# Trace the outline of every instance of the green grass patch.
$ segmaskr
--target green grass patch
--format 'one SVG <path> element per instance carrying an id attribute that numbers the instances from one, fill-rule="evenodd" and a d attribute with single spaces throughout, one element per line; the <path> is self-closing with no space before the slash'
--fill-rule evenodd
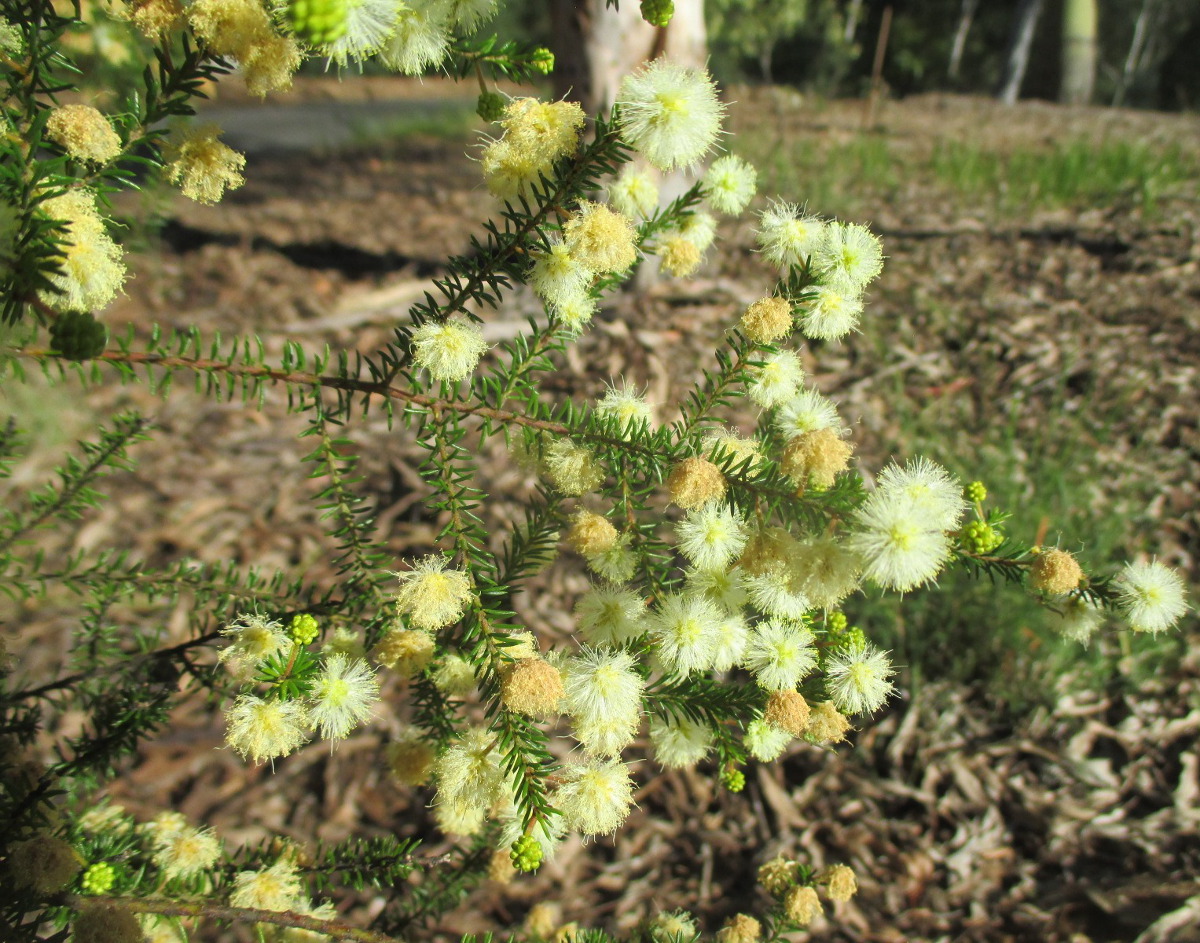
<path id="1" fill-rule="evenodd" d="M 377 147 L 395 144 L 399 145 L 423 138 L 441 141 L 463 141 L 484 125 L 477 115 L 472 101 L 427 101 L 412 102 L 412 113 L 403 116 L 364 122 L 355 129 L 355 147 Z"/>

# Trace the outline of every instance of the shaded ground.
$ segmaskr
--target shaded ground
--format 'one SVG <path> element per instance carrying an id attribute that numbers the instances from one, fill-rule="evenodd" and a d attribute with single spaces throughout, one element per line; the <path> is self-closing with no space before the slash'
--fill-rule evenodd
<path id="1" fill-rule="evenodd" d="M 567 845 L 535 879 L 481 889 L 439 928 L 452 933 L 510 927 L 536 900 L 561 899 L 564 919 L 627 929 L 649 914 L 691 902 L 709 931 L 731 912 L 764 907 L 753 886 L 754 867 L 779 850 L 856 867 L 863 891 L 812 934 L 836 940 L 1200 940 L 1200 752 L 1200 662 L 1193 644 L 1185 657 L 1134 695 L 1122 684 L 1065 695 L 1054 710 L 1016 717 L 975 689 L 934 684 L 897 703 L 836 756 L 803 746 L 776 768 L 754 770 L 741 797 L 719 790 L 713 771 L 646 775 L 635 815 L 615 841 Z M 953 423 L 957 444 L 974 456 L 1054 440 L 1054 426 L 1071 416 L 1070 437 L 1083 436 L 1096 487 L 1064 497 L 1063 518 L 1105 515 L 1123 519 L 1128 553 L 1142 542 L 1194 574 L 1198 545 L 1197 461 L 1200 457 L 1200 215 L 1195 192 L 1173 195 L 1152 219 L 1126 207 L 996 220 L 937 191 L 918 187 L 890 192 L 870 217 L 885 239 L 890 262 L 867 311 L 872 326 L 843 345 L 811 348 L 804 355 L 816 383 L 842 404 L 868 468 L 902 447 L 911 420 Z M 461 251 L 491 205 L 461 141 L 421 137 L 322 155 L 253 153 L 246 186 L 215 210 L 168 198 L 165 227 L 108 320 L 238 332 L 374 351 L 449 253 Z M 199 559 L 325 574 L 328 545 L 309 505 L 301 419 L 287 416 L 277 395 L 261 413 L 176 392 L 164 403 L 128 387 L 89 396 L 99 414 L 120 403 L 141 405 L 167 434 L 139 451 L 140 469 L 119 481 L 118 496 L 70 535 L 71 549 L 126 546 L 150 560 Z M 395 688 L 380 727 L 330 753 L 314 745 L 271 776 L 221 751 L 220 716 L 195 703 L 113 790 L 147 817 L 167 803 L 237 842 L 281 834 L 304 840 L 386 832 L 429 833 L 428 796 L 395 788 L 378 762 L 378 744 L 405 716 L 404 691 Z M 715 339 L 771 282 L 752 250 L 750 221 L 723 229 L 724 245 L 699 279 L 618 298 L 572 352 L 552 393 L 586 398 L 620 375 L 647 389 L 667 421 L 689 381 L 680 364 L 708 362 Z M 922 149 L 934 138 L 983 137 L 1002 148 L 1044 143 L 1055 135 L 1120 134 L 1197 144 L 1197 128 L 1181 119 L 1030 105 L 999 112 L 988 102 L 939 98 L 887 104 L 876 117 L 896 147 Z M 424 518 L 415 443 L 375 419 L 347 430 L 362 444 L 380 527 L 397 557 L 428 547 L 436 528 Z M 860 105 L 821 106 L 745 91 L 735 124 L 768 124 L 784 146 L 856 136 Z M 570 560 L 546 572 L 541 592 L 520 600 L 522 615 L 541 636 L 567 638 L 573 630 L 562 604 L 585 586 Z M 488 509 L 499 530 L 531 483 L 495 450 L 483 462 L 496 498 Z M 67 638 L 72 619 L 69 601 L 52 599 L 22 614 L 29 631 L 53 643 Z M 510 337 L 537 306 L 521 293 L 488 318 L 491 339 Z M 1012 459 L 1017 494 L 1035 489 L 1032 468 Z M 50 429 L 55 404 L 44 401 L 26 407 Z M 182 633 L 184 612 L 157 615 Z"/>

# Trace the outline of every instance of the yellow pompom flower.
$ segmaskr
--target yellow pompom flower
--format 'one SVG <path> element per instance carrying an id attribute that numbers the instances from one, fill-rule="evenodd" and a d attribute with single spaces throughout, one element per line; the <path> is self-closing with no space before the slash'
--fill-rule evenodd
<path id="1" fill-rule="evenodd" d="M 53 108 L 46 122 L 46 134 L 48 138 L 63 147 L 69 156 L 75 159 L 100 164 L 107 163 L 119 155 L 122 149 L 121 140 L 105 116 L 92 106 L 81 104 L 71 104 Z"/>
<path id="2" fill-rule="evenodd" d="M 175 133 L 165 146 L 163 155 L 166 175 L 171 182 L 179 184 L 184 195 L 198 202 L 212 204 L 219 202 L 227 189 L 236 189 L 245 182 L 241 173 L 246 161 L 243 155 L 219 142 L 220 129 L 217 125 L 209 123 Z"/>
<path id="3" fill-rule="evenodd" d="M 59 255 L 55 258 L 61 272 L 46 274 L 50 281 L 58 290 L 42 292 L 42 298 L 57 310 L 90 312 L 104 308 L 114 299 L 126 277 L 121 248 L 112 240 L 96 207 L 94 196 L 88 190 L 76 189 L 43 202 L 40 209 L 47 218 L 62 222 L 65 230 L 60 236 Z"/>
<path id="4" fill-rule="evenodd" d="M 412 341 L 415 364 L 428 370 L 433 379 L 446 382 L 457 382 L 463 380 L 475 370 L 483 354 L 488 348 L 479 326 L 462 318 L 453 317 L 443 322 L 430 321 L 423 324 L 413 332 Z"/>
<path id="5" fill-rule="evenodd" d="M 664 58 L 658 58 L 622 79 L 617 96 L 616 109 L 622 136 L 654 166 L 666 171 L 689 166 L 700 160 L 714 145 L 720 132 L 724 108 L 718 98 L 714 82 L 705 71 L 682 66 Z"/>
<path id="6" fill-rule="evenodd" d="M 573 257 L 586 268 L 599 273 L 617 273 L 625 271 L 637 260 L 636 246 L 637 234 L 632 222 L 625 216 L 610 209 L 606 205 L 582 200 L 577 211 L 564 226 L 564 238 Z"/>
<path id="7" fill-rule="evenodd" d="M 474 594 L 469 574 L 463 570 L 448 568 L 448 560 L 443 554 L 432 554 L 412 563 L 409 571 L 395 573 L 402 585 L 395 601 L 400 611 L 409 614 L 413 625 L 425 630 L 432 631 L 454 623 L 461 618 Z"/>
<path id="8" fill-rule="evenodd" d="M 308 725 L 307 710 L 298 700 L 265 699 L 250 695 L 241 695 L 227 712 L 226 742 L 233 750 L 257 763 L 288 755 L 302 745 L 307 738 L 305 730 Z"/>

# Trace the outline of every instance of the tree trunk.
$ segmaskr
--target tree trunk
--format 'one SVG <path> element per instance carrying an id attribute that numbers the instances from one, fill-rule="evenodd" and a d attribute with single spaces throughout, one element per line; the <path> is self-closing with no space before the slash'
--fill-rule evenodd
<path id="1" fill-rule="evenodd" d="M 959 74 L 966 41 L 975 13 L 978 7 L 979 0 L 962 0 L 958 22 L 955 32 L 948 67 L 948 78 L 957 79 Z"/>
<path id="2" fill-rule="evenodd" d="M 621 79 L 644 62 L 664 53 L 681 64 L 704 68 L 707 60 L 707 46 L 702 0 L 677 0 L 673 18 L 665 29 L 656 29 L 642 20 L 637 0 L 624 0 L 618 10 L 606 6 L 605 0 L 551 0 L 556 66 L 554 76 L 556 93 L 580 102 L 586 111 L 594 113 L 612 104 Z"/>
<path id="3" fill-rule="evenodd" d="M 1091 102 L 1095 82 L 1097 55 L 1097 25 L 1098 13 L 1096 0 L 1066 0 L 1063 9 L 1062 72 L 1059 94 L 1059 99 L 1061 103 L 1079 105 Z"/>
<path id="4" fill-rule="evenodd" d="M 1121 107 L 1129 87 L 1140 73 L 1142 55 L 1146 42 L 1147 30 L 1156 0 L 1143 0 L 1135 25 L 1134 33 L 1121 75 L 1117 83 L 1112 102 L 1113 107 Z"/>
<path id="5" fill-rule="evenodd" d="M 1013 29 L 1006 57 L 1005 70 L 998 93 L 1001 102 L 1008 105 L 1014 104 L 1017 100 L 1028 63 L 1037 21 L 1044 5 L 1044 0 L 1020 0 L 1015 16 Z"/>

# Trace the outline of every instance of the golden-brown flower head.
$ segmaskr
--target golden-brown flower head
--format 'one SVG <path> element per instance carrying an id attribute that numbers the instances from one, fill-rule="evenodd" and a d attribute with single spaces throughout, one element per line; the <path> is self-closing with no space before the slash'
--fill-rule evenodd
<path id="1" fill-rule="evenodd" d="M 618 533 L 615 527 L 603 516 L 581 508 L 574 516 L 570 530 L 567 535 L 567 541 L 574 550 L 580 554 L 586 556 L 610 550 L 617 543 Z"/>
<path id="2" fill-rule="evenodd" d="M 1044 551 L 1035 558 L 1030 570 L 1031 581 L 1034 588 L 1053 595 L 1062 595 L 1078 587 L 1083 577 L 1082 569 L 1071 553 L 1056 548 Z"/>
<path id="3" fill-rule="evenodd" d="M 535 717 L 545 717 L 557 713 L 565 693 L 562 679 L 559 670 L 539 657 L 521 659 L 505 667 L 501 674 L 501 699 L 505 707 L 513 711 Z"/>
<path id="4" fill-rule="evenodd" d="M 769 695 L 763 717 L 766 722 L 795 736 L 803 734 L 808 724 L 810 708 L 803 696 L 794 690 L 774 691 Z"/>
<path id="5" fill-rule="evenodd" d="M 857 880 L 854 871 L 849 867 L 843 864 L 834 864 L 821 869 L 816 873 L 815 879 L 818 883 L 826 885 L 829 898 L 836 902 L 844 902 L 850 900 L 858 890 Z"/>
<path id="6" fill-rule="evenodd" d="M 786 446 L 779 465 L 785 475 L 800 484 L 810 483 L 816 487 L 825 488 L 832 486 L 838 473 L 846 470 L 853 448 L 832 429 L 824 428 L 802 433 L 792 438 Z"/>
<path id="7" fill-rule="evenodd" d="M 846 733 L 852 728 L 846 716 L 839 712 L 831 700 L 819 703 L 812 707 L 806 733 L 814 741 L 818 743 L 835 743 L 844 741 Z"/>
<path id="8" fill-rule="evenodd" d="M 770 344 L 786 336 L 792 331 L 793 317 L 791 306 L 785 299 L 775 296 L 769 296 L 756 301 L 747 308 L 741 319 L 741 328 L 746 337 L 756 344 Z"/>
<path id="9" fill-rule="evenodd" d="M 807 886 L 795 886 L 787 893 L 784 899 L 784 913 L 788 919 L 801 927 L 809 926 L 824 911 L 815 889 Z"/>
<path id="10" fill-rule="evenodd" d="M 675 466 L 668 477 L 667 484 L 672 502 L 687 510 L 701 507 L 710 501 L 722 498 L 726 489 L 726 481 L 717 465 L 702 458 L 692 457 L 684 460 Z"/>

